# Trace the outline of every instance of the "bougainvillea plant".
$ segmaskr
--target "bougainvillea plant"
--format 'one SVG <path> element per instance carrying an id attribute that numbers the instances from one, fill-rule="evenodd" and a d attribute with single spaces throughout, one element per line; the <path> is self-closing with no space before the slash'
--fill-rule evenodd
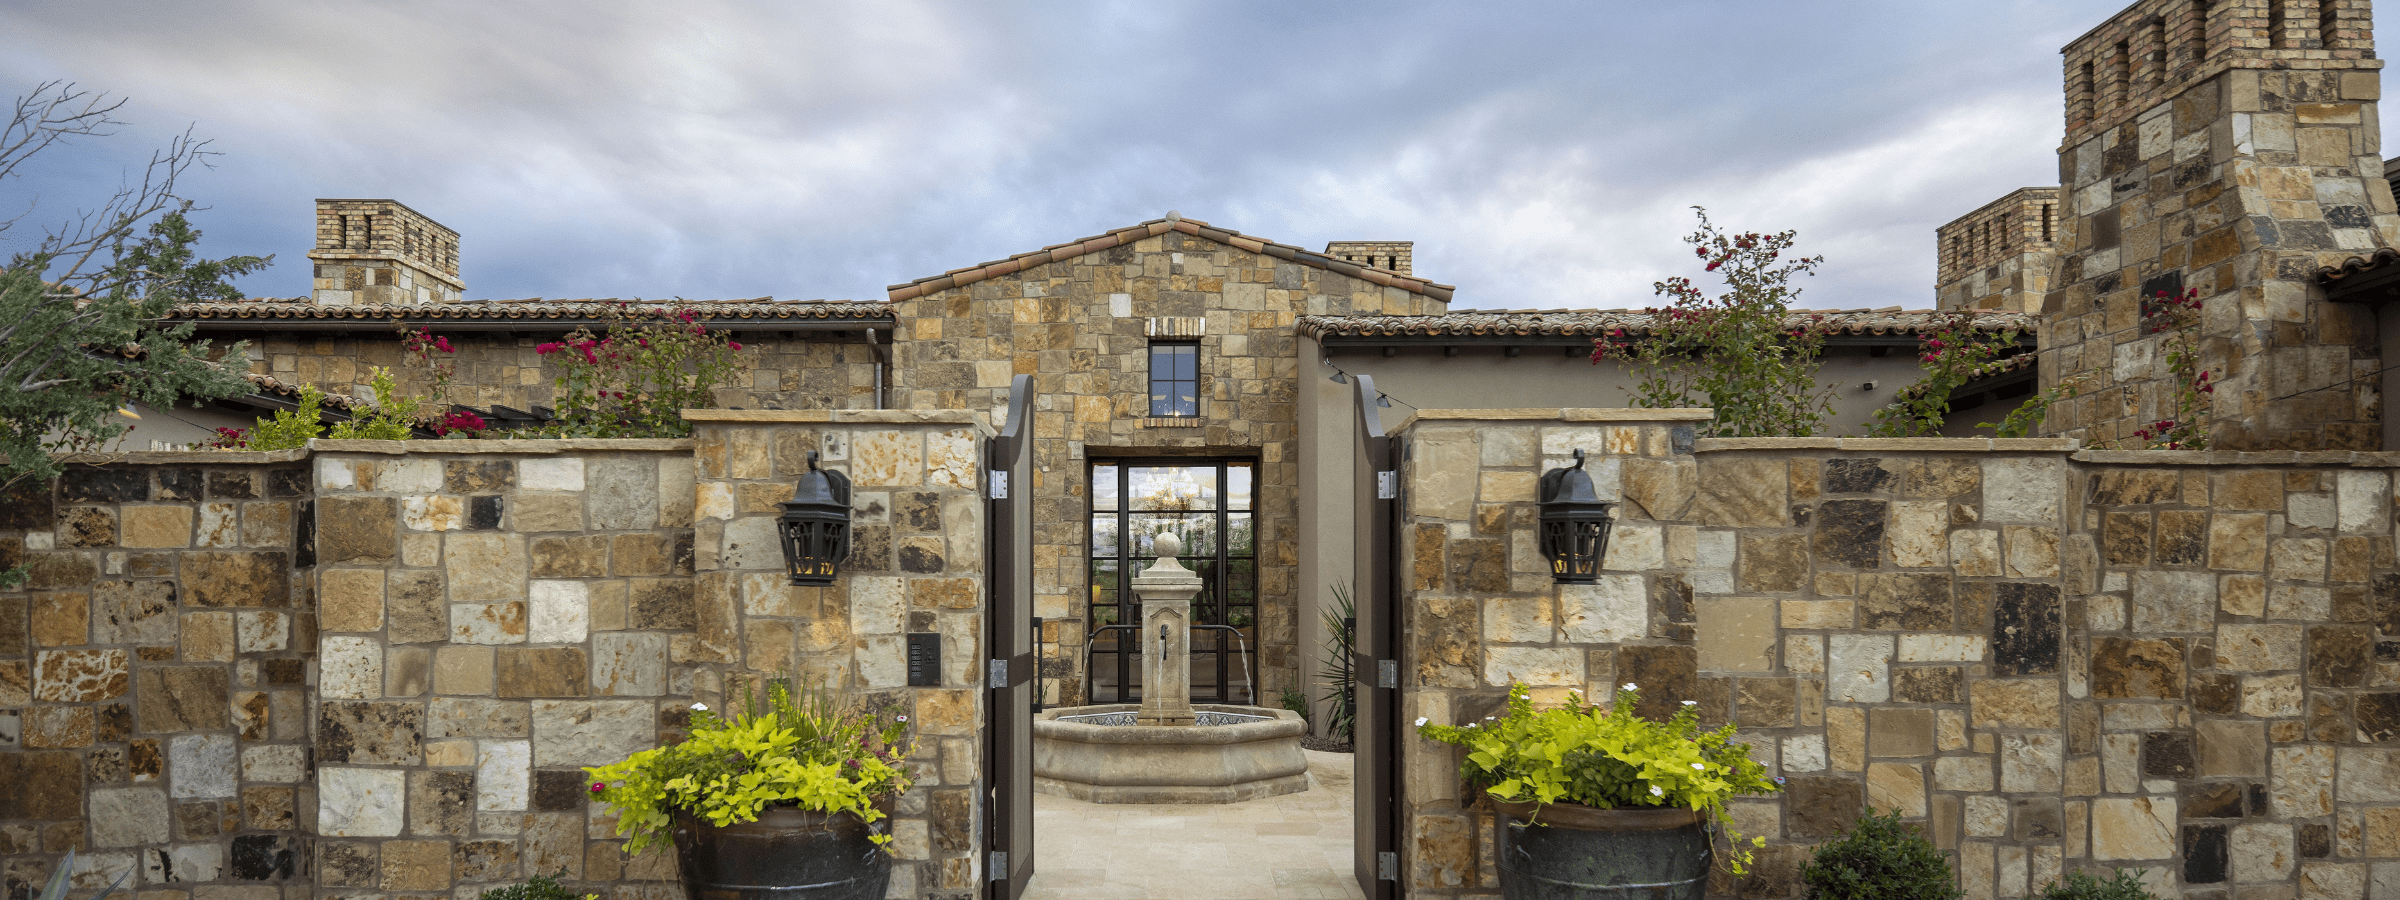
<path id="1" fill-rule="evenodd" d="M 541 344 L 535 349 L 556 371 L 554 424 L 531 430 L 527 437 L 683 437 L 691 434 L 691 425 L 679 416 L 682 409 L 714 407 L 714 391 L 734 385 L 749 363 L 739 354 L 743 347 L 724 332 L 706 329 L 697 311 L 687 307 L 641 307 L 622 302 L 612 309 L 604 336 L 582 328 L 560 341 Z"/>
<path id="2" fill-rule="evenodd" d="M 2144 300 L 2148 334 L 2170 333 L 2161 344 L 2170 381 L 2170 408 L 2161 411 L 2163 417 L 2132 432 L 2143 442 L 2143 449 L 2204 450 L 2208 447 L 2209 405 L 2216 388 L 2212 374 L 2201 362 L 2198 336 L 2202 307 L 2197 288 L 2188 289 L 2178 295 L 2163 290 Z"/>
<path id="3" fill-rule="evenodd" d="M 1893 401 L 1875 412 L 1867 432 L 1874 437 L 1938 437 L 1949 413 L 1951 393 L 2017 343 L 2018 334 L 2015 330 L 1993 331 L 1977 328 L 1975 314 L 1954 311 L 1920 341 L 1920 361 L 1926 370 L 1923 379 L 1895 393 Z"/>
<path id="4" fill-rule="evenodd" d="M 1812 273 L 1823 257 L 1782 256 L 1796 244 L 1795 232 L 1733 234 L 1720 229 L 1696 206 L 1699 228 L 1684 238 L 1708 272 L 1722 278 L 1726 288 L 1713 296 L 1682 275 L 1654 283 L 1654 291 L 1671 299 L 1668 307 L 1647 309 L 1655 321 L 1644 335 L 1618 330 L 1595 340 L 1594 364 L 1612 356 L 1625 359 L 1640 379 L 1629 397 L 1634 406 L 1653 408 L 1714 408 L 1715 420 L 1705 428 L 1708 437 L 1813 435 L 1830 412 L 1832 388 L 1817 386 L 1818 357 L 1829 329 L 1820 315 L 1794 315 L 1789 306 L 1800 290 L 1790 284 L 1796 276 Z"/>

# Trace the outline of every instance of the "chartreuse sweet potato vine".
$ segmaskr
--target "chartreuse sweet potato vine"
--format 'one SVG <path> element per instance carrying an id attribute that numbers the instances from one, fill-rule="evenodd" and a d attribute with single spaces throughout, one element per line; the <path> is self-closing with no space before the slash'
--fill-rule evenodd
<path id="1" fill-rule="evenodd" d="M 787 679 L 769 681 L 763 696 L 745 689 L 738 700 L 744 707 L 721 717 L 695 703 L 689 738 L 677 744 L 637 753 L 617 764 L 583 770 L 592 778 L 591 794 L 616 809 L 619 835 L 628 839 L 624 852 L 637 853 L 653 844 L 671 844 L 674 813 L 683 810 L 719 826 L 755 821 L 768 806 L 784 806 L 825 813 L 851 813 L 870 825 L 886 817 L 875 802 L 905 792 L 913 782 L 904 761 L 912 752 L 906 716 L 838 702 L 825 690 L 811 686 L 795 689 Z M 888 848 L 891 836 L 875 828 L 872 840 Z"/>
<path id="2" fill-rule="evenodd" d="M 1468 749 L 1460 770 L 1465 782 L 1499 800 L 1543 805 L 1565 802 L 1598 808 L 1686 808 L 1709 815 L 1731 838 L 1730 868 L 1737 874 L 1746 872 L 1755 846 L 1763 845 L 1763 838 L 1744 838 L 1731 830 L 1725 803 L 1733 796 L 1769 794 L 1779 791 L 1779 779 L 1770 779 L 1764 766 L 1748 756 L 1749 745 L 1734 742 L 1732 724 L 1711 732 L 1698 729 L 1695 707 L 1689 700 L 1665 723 L 1636 716 L 1637 687 L 1629 683 L 1617 692 L 1611 706 L 1595 705 L 1572 693 L 1564 706 L 1536 710 L 1524 683 L 1511 684 L 1506 717 L 1460 726 L 1435 725 L 1419 718 L 1418 731 L 1421 736 Z"/>

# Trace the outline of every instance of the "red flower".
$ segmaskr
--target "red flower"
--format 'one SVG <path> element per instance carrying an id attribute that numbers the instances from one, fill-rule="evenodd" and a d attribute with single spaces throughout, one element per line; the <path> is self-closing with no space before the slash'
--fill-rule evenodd
<path id="1" fill-rule="evenodd" d="M 591 784 L 589 789 L 592 794 L 599 794 L 605 791 L 609 786 L 604 782 L 596 782 Z"/>
<path id="2" fill-rule="evenodd" d="M 1716 271 L 1721 265 L 1721 261 L 1711 261 L 1706 267 L 1706 271 Z"/>
<path id="3" fill-rule="evenodd" d="M 742 345 L 738 342 L 729 342 L 729 348 L 734 351 L 739 351 L 743 349 Z"/>
<path id="4" fill-rule="evenodd" d="M 562 342 L 550 342 L 538 345 L 536 348 L 537 355 L 545 355 L 565 349 L 566 345 Z"/>
<path id="5" fill-rule="evenodd" d="M 488 428 L 488 424 L 478 415 L 470 411 L 460 410 L 449 413 L 434 425 L 437 435 L 446 435 L 452 431 L 464 431 L 472 433 L 478 433 Z"/>
<path id="6" fill-rule="evenodd" d="M 447 353 L 455 353 L 454 349 L 446 337 L 436 337 L 434 340 L 435 347 L 442 352 Z"/>

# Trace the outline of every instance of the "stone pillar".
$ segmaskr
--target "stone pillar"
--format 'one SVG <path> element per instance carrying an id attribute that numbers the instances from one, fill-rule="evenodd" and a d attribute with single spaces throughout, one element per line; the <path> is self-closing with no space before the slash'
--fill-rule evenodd
<path id="1" fill-rule="evenodd" d="M 1144 655 L 1143 700 L 1135 721 L 1141 725 L 1193 725 L 1197 721 L 1190 704 L 1190 603 L 1203 584 L 1200 578 L 1177 562 L 1181 541 L 1172 534 L 1162 533 L 1153 538 L 1158 559 L 1132 581 L 1132 588 L 1142 601 L 1144 614 L 1140 639 L 1147 644 Z"/>

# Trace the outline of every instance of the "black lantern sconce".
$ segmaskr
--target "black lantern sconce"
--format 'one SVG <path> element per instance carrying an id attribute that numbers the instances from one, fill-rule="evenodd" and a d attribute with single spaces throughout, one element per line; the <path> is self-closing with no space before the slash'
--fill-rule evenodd
<path id="1" fill-rule="evenodd" d="M 809 471 L 799 479 L 793 498 L 780 504 L 783 510 L 777 522 L 781 546 L 792 585 L 823 586 L 833 584 L 838 566 L 851 551 L 851 482 L 839 471 L 820 471 L 817 451 L 808 452 Z"/>
<path id="2" fill-rule="evenodd" d="M 1591 477 L 1584 471 L 1585 451 L 1576 449 L 1574 467 L 1549 470 L 1541 477 L 1539 549 L 1552 564 L 1555 584 L 1595 583 L 1598 579 L 1613 522 L 1610 503 L 1598 500 Z"/>

